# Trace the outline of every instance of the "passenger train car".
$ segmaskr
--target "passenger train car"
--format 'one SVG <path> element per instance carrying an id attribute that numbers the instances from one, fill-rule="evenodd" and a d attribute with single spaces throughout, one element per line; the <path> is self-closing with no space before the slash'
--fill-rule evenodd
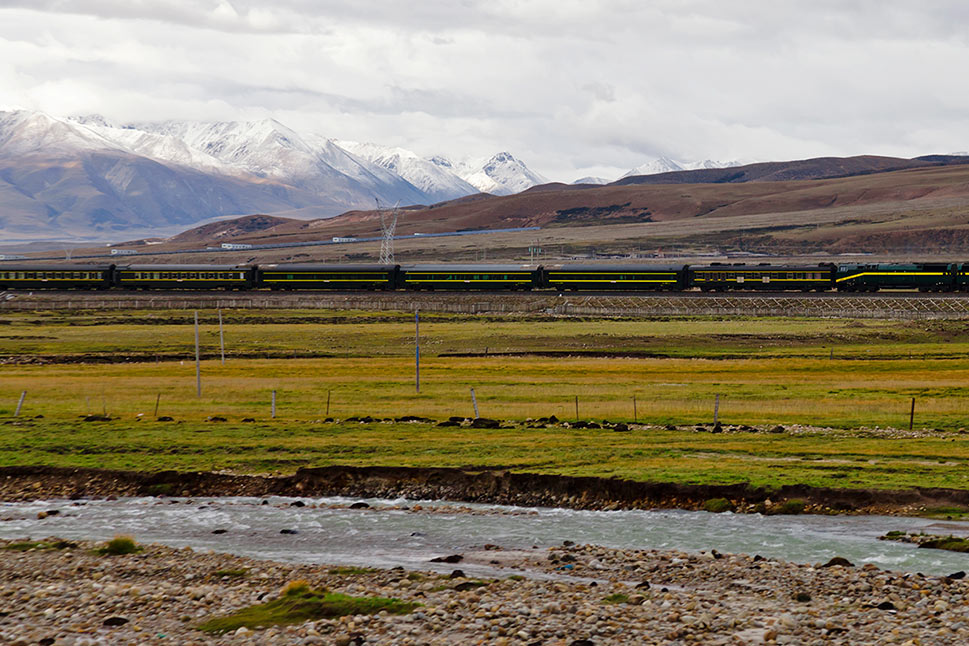
<path id="1" fill-rule="evenodd" d="M 179 265 L 158 264 L 104 265 L 0 263 L 0 289 L 36 289 L 225 290 L 325 290 L 358 291 L 393 290 L 524 291 L 537 290 L 610 292 L 699 291 L 712 292 L 741 291 L 777 292 L 782 291 L 807 291 L 872 292 L 884 289 L 919 290 L 929 292 L 969 291 L 969 263 L 900 263 L 787 265 L 714 263 L 707 265 L 616 265 L 566 264 L 545 266 L 501 264 L 474 265 L 448 264 L 392 265 L 366 264 Z"/>

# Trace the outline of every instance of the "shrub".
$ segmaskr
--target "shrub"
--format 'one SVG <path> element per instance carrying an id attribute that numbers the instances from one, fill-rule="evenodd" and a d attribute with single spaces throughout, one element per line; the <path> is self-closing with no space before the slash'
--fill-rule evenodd
<path id="1" fill-rule="evenodd" d="M 627 594 L 619 593 L 615 593 L 608 596 L 603 599 L 603 603 L 610 604 L 625 604 L 629 602 L 629 597 Z"/>
<path id="2" fill-rule="evenodd" d="M 131 537 L 127 536 L 119 535 L 107 542 L 104 547 L 100 548 L 97 552 L 103 555 L 121 555 L 137 553 L 143 550 Z"/>

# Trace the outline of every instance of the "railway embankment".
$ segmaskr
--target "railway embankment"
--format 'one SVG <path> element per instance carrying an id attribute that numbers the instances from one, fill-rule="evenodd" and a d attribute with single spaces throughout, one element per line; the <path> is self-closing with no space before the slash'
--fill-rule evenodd
<path id="1" fill-rule="evenodd" d="M 199 309 L 413 311 L 460 314 L 526 314 L 552 316 L 765 316 L 886 319 L 969 319 L 969 297 L 962 295 L 930 295 L 913 292 L 887 292 L 872 294 L 840 294 L 752 293 L 707 294 L 696 292 L 677 293 L 608 293 L 558 294 L 550 292 L 526 293 L 492 293 L 480 292 L 378 292 L 356 293 L 304 292 L 12 292 L 0 304 L 0 312 L 105 310 L 110 311 L 183 310 Z"/>
<path id="2" fill-rule="evenodd" d="M 0 501 L 16 501 L 58 498 L 76 499 L 133 496 L 285 496 L 308 497 L 341 496 L 399 498 L 598 510 L 669 508 L 775 514 L 824 513 L 917 515 L 935 507 L 969 507 L 969 490 L 919 487 L 895 490 L 832 488 L 797 485 L 758 488 L 748 484 L 702 485 L 514 472 L 498 468 L 482 469 L 332 466 L 300 469 L 292 475 L 275 476 L 234 474 L 215 472 L 153 472 L 37 466 L 0 467 Z"/>

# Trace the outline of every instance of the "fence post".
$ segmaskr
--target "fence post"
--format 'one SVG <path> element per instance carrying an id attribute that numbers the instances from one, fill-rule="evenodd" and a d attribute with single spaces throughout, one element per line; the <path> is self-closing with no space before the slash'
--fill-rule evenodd
<path id="1" fill-rule="evenodd" d="M 714 417 L 713 421 L 715 427 L 718 422 L 719 405 L 720 395 L 716 394 L 715 398 Z"/>
<path id="2" fill-rule="evenodd" d="M 219 330 L 220 347 L 221 355 L 221 365 L 225 366 L 224 334 L 223 333 L 223 321 L 222 316 L 221 309 L 218 310 Z"/>
<path id="3" fill-rule="evenodd" d="M 638 422 L 637 403 L 636 397 L 634 394 L 633 396 L 634 418 L 634 422 Z"/>
<path id="4" fill-rule="evenodd" d="M 274 420 L 276 416 L 276 390 L 272 391 L 271 415 L 271 416 Z"/>
<path id="5" fill-rule="evenodd" d="M 476 420 L 480 417 L 476 400 L 475 392 L 473 387 L 471 387 L 470 390 L 471 397 L 474 410 L 475 418 Z"/>
<path id="6" fill-rule="evenodd" d="M 24 400 L 26 395 L 26 391 L 22 391 L 14 416 L 15 417 L 19 417 Z"/>
<path id="7" fill-rule="evenodd" d="M 331 392 L 329 389 L 327 392 L 326 409 L 325 417 L 329 417 L 330 407 L 330 402 Z"/>
<path id="8" fill-rule="evenodd" d="M 575 414 L 576 420 L 578 423 L 579 419 L 579 406 L 578 397 L 579 396 L 575 395 Z"/>
<path id="9" fill-rule="evenodd" d="M 197 396 L 201 397 L 200 363 L 199 336 L 198 317 L 198 313 L 196 309 L 194 316 L 195 346 L 196 372 L 197 390 Z"/>
<path id="10" fill-rule="evenodd" d="M 909 430 L 912 431 L 913 429 L 914 423 L 915 401 L 915 397 L 913 397 L 911 401 L 910 419 L 910 423 Z"/>
<path id="11" fill-rule="evenodd" d="M 154 416 L 157 417 L 158 413 L 160 398 L 160 393 L 159 391 L 156 398 L 156 402 L 154 410 Z"/>

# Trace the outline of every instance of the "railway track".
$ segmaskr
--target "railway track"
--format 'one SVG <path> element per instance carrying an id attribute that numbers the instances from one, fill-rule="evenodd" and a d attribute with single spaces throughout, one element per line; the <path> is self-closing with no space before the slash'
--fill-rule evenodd
<path id="1" fill-rule="evenodd" d="M 114 310 L 261 309 L 304 309 L 414 311 L 461 313 L 466 314 L 513 313 L 558 316 L 787 316 L 804 317 L 909 319 L 969 318 L 969 294 L 925 294 L 917 292 L 885 292 L 866 294 L 811 293 L 644 293 L 640 294 L 527 292 L 523 293 L 453 292 L 261 292 L 188 292 L 184 291 L 150 292 L 20 292 L 16 298 L 0 302 L 0 312 L 58 310 Z"/>

